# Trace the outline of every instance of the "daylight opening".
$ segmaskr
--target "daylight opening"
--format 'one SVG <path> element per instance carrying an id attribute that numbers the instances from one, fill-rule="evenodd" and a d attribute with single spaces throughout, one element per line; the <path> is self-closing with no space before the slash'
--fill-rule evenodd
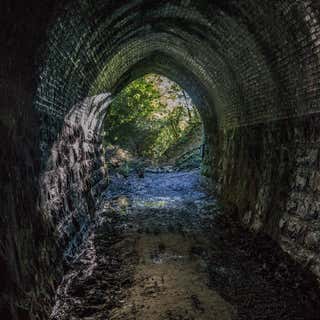
<path id="1" fill-rule="evenodd" d="M 156 74 L 148 74 L 135 80 L 126 86 L 116 97 L 107 110 L 103 128 L 103 138 L 104 152 L 107 163 L 108 170 L 113 171 L 125 176 L 135 172 L 139 175 L 143 175 L 144 169 L 148 167 L 169 170 L 187 170 L 199 168 L 201 163 L 203 136 L 202 122 L 198 111 L 188 93 L 176 83 L 163 76 Z"/>

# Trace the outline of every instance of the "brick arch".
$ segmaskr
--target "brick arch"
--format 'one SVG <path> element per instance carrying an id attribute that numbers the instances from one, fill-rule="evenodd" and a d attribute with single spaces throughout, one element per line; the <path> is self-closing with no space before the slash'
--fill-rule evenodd
<path id="1" fill-rule="evenodd" d="M 31 315 L 46 319 L 52 300 L 52 293 L 61 275 L 63 255 L 71 240 L 61 235 L 77 235 L 80 221 L 86 220 L 86 214 L 69 214 L 81 207 L 82 212 L 94 211 L 94 191 L 103 177 L 99 155 L 99 138 L 96 130 L 99 126 L 99 105 L 102 109 L 109 96 L 100 93 L 114 93 L 136 75 L 152 70 L 165 74 L 183 85 L 204 107 L 203 119 L 207 124 L 207 150 L 204 162 L 208 181 L 225 203 L 238 212 L 240 218 L 247 227 L 257 232 L 265 232 L 277 240 L 280 246 L 315 275 L 320 277 L 319 236 L 320 189 L 319 184 L 319 65 L 320 40 L 319 7 L 313 0 L 245 1 L 172 1 L 167 0 L 101 1 L 70 0 L 62 1 L 32 0 L 25 4 L 12 1 L 0 15 L 5 27 L 1 29 L 0 68 L 0 92 L 3 102 L 0 117 L 0 131 L 3 138 L 3 152 L 0 156 L 1 172 L 1 203 L 4 213 L 1 217 L 0 232 L 1 241 L 0 262 L 4 283 L 0 297 L 0 317 L 17 319 L 28 316 L 27 306 L 31 305 Z M 63 197 L 54 198 L 55 190 L 59 190 Z M 78 168 L 70 166 L 75 160 Z M 74 189 L 67 184 L 78 184 Z"/>

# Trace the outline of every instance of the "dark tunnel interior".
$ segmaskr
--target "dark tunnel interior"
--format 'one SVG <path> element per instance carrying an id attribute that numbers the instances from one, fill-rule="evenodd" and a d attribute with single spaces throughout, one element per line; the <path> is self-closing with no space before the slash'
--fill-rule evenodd
<path id="1" fill-rule="evenodd" d="M 0 13 L 0 94 L 1 98 L 0 121 L 1 144 L 0 161 L 0 280 L 0 319 L 48 319 L 54 303 L 54 295 L 69 262 L 74 257 L 97 213 L 97 196 L 108 186 L 101 144 L 101 131 L 107 107 L 121 90 L 134 80 L 148 73 L 156 73 L 167 77 L 179 84 L 189 95 L 198 107 L 204 127 L 205 154 L 202 164 L 206 186 L 230 212 L 235 213 L 241 225 L 249 233 L 265 235 L 275 250 L 281 250 L 318 285 L 320 274 L 320 155 L 319 151 L 320 131 L 320 6 L 317 0 L 214 0 L 122 0 L 47 0 L 13 1 L 4 1 Z M 319 319 L 310 315 L 307 319 Z"/>

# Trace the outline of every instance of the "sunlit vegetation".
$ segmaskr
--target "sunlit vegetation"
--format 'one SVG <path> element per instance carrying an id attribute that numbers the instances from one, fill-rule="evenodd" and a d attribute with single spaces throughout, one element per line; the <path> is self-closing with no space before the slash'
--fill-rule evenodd
<path id="1" fill-rule="evenodd" d="M 174 151 L 176 146 L 182 153 L 184 146 L 191 142 L 199 145 L 199 138 L 201 141 L 201 121 L 198 111 L 185 91 L 175 83 L 161 76 L 160 75 L 147 75 L 134 81 L 121 91 L 110 106 L 107 113 L 104 128 L 104 144 L 106 148 L 121 148 L 121 154 L 129 158 L 149 159 L 154 163 L 160 162 L 177 156 Z"/>

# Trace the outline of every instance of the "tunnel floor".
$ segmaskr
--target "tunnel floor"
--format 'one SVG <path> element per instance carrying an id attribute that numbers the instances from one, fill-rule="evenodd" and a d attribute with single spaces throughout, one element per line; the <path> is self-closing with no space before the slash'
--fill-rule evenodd
<path id="1" fill-rule="evenodd" d="M 319 319 L 317 293 L 308 277 L 271 241 L 262 236 L 253 236 L 241 227 L 234 216 L 225 209 L 221 208 L 217 200 L 200 187 L 199 171 L 183 172 L 148 172 L 141 178 L 132 175 L 127 179 L 116 177 L 111 178 L 111 184 L 101 196 L 96 222 L 78 256 L 67 271 L 57 292 L 56 303 L 50 319 L 116 319 L 189 320 L 214 319 Z"/>

